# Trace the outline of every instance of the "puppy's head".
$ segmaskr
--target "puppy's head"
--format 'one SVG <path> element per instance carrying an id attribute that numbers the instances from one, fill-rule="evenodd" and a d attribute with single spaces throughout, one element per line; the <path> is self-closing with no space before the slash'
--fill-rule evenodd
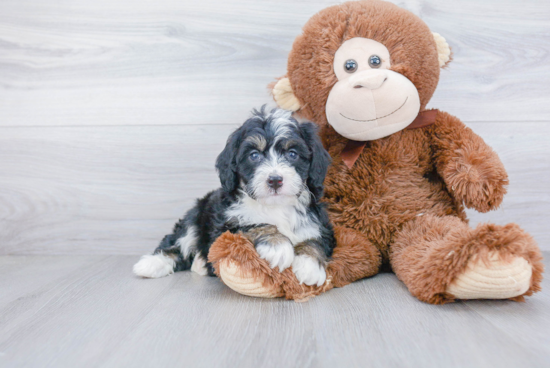
<path id="1" fill-rule="evenodd" d="M 242 189 L 252 198 L 266 205 L 282 205 L 295 203 L 298 198 L 310 198 L 309 192 L 316 201 L 322 197 L 323 183 L 330 160 L 329 156 L 318 137 L 316 125 L 308 122 L 299 123 L 291 117 L 291 112 L 279 108 L 267 113 L 264 106 L 260 111 L 254 110 L 253 117 L 248 120 L 230 136 L 222 153 L 218 157 L 216 165 L 224 191 L 231 192 Z"/>

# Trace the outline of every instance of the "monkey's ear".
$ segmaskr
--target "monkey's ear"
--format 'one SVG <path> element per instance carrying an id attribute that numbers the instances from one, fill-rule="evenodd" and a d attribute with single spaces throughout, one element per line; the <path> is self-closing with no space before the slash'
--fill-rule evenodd
<path id="1" fill-rule="evenodd" d="M 280 79 L 275 85 L 272 90 L 273 95 L 276 102 L 280 108 L 294 112 L 298 110 L 301 106 L 292 89 L 289 79 L 286 77 Z"/>
<path id="2" fill-rule="evenodd" d="M 444 37 L 437 33 L 433 32 L 434 41 L 435 41 L 438 53 L 439 66 L 442 67 L 446 66 L 451 60 L 451 51 L 450 47 L 446 41 Z"/>

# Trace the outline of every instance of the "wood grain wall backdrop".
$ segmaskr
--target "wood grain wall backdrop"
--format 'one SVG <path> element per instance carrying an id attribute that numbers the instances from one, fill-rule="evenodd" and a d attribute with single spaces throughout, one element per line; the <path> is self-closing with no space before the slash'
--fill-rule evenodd
<path id="1" fill-rule="evenodd" d="M 0 5 L 0 254 L 141 254 L 151 250 L 196 198 L 219 185 L 213 164 L 229 133 L 245 120 L 251 109 L 271 101 L 265 86 L 286 71 L 286 58 L 293 40 L 309 17 L 335 1 L 119 0 L 83 1 L 1 0 Z M 499 152 L 512 178 L 508 194 L 501 209 L 485 215 L 471 213 L 472 222 L 493 221 L 502 224 L 515 221 L 531 232 L 544 250 L 550 250 L 550 228 L 548 224 L 550 167 L 550 1 L 502 1 L 476 0 L 445 2 L 432 0 L 396 1 L 425 20 L 432 30 L 444 35 L 454 50 L 454 61 L 441 75 L 440 85 L 430 105 L 445 110 L 461 118 Z"/>

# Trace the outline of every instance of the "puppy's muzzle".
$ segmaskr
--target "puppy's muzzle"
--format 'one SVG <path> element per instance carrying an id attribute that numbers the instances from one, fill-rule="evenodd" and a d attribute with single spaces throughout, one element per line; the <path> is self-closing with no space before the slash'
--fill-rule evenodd
<path id="1" fill-rule="evenodd" d="M 277 175 L 273 176 L 269 176 L 268 180 L 267 181 L 268 187 L 276 191 L 279 188 L 283 185 L 283 179 L 281 176 Z"/>

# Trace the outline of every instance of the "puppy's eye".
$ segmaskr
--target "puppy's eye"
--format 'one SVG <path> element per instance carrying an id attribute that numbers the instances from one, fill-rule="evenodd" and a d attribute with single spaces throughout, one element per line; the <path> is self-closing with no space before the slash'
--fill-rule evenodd
<path id="1" fill-rule="evenodd" d="M 287 153 L 287 157 L 291 160 L 295 160 L 299 157 L 298 153 L 294 150 L 289 150 Z"/>
<path id="2" fill-rule="evenodd" d="M 260 153 L 257 151 L 252 151 L 249 156 L 250 160 L 253 161 L 259 161 L 261 157 Z"/>
<path id="3" fill-rule="evenodd" d="M 344 68 L 347 73 L 353 73 L 357 70 L 358 66 L 357 62 L 351 58 L 344 63 Z"/>
<path id="4" fill-rule="evenodd" d="M 369 66 L 372 68 L 378 68 L 380 67 L 382 62 L 381 58 L 377 55 L 371 55 L 369 58 Z"/>

